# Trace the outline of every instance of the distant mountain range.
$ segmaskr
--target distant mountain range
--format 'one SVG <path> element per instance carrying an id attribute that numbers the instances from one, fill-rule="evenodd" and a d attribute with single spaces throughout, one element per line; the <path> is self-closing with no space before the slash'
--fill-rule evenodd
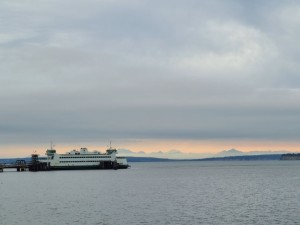
<path id="1" fill-rule="evenodd" d="M 216 154 L 218 156 L 235 156 L 244 155 L 245 153 L 241 151 L 235 149 L 231 149 L 229 150 L 224 150 Z"/>
<path id="2" fill-rule="evenodd" d="M 173 150 L 175 149 L 166 152 L 160 151 L 148 153 L 143 152 L 145 151 L 134 152 L 130 150 L 126 149 L 118 149 L 118 151 L 119 155 L 129 157 L 149 157 L 156 158 L 177 159 L 196 159 L 211 158 L 220 157 L 241 156 L 245 156 L 264 155 L 285 154 L 290 152 L 284 150 L 280 151 L 256 151 L 244 152 L 234 149 L 224 150 L 218 153 L 213 154 L 211 153 L 185 153 L 178 150 Z"/>

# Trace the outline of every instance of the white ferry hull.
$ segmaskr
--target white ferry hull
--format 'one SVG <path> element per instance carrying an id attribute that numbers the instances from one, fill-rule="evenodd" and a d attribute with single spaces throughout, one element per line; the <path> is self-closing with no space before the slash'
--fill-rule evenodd
<path id="1" fill-rule="evenodd" d="M 41 163 L 46 163 L 49 170 L 77 170 L 98 169 L 125 169 L 129 167 L 126 158 L 122 157 L 116 157 L 117 151 L 118 150 L 110 148 L 106 152 L 102 154 L 96 151 L 90 152 L 85 148 L 82 148 L 78 151 L 74 150 L 65 154 L 57 154 L 55 149 L 47 150 L 46 154 L 48 159 L 40 160 Z"/>

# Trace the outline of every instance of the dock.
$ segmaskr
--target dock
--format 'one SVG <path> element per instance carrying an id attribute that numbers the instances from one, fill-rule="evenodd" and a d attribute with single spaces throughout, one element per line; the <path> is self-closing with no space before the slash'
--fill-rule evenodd
<path id="1" fill-rule="evenodd" d="M 49 170 L 49 165 L 48 167 L 47 163 L 40 162 L 38 159 L 38 155 L 34 154 L 33 154 L 31 158 L 31 161 L 27 162 L 24 160 L 16 160 L 16 162 L 14 163 L 6 163 L 0 164 L 0 172 L 4 172 L 7 169 L 16 169 L 17 172 L 29 171 L 33 172 L 40 171 L 45 171 Z"/>

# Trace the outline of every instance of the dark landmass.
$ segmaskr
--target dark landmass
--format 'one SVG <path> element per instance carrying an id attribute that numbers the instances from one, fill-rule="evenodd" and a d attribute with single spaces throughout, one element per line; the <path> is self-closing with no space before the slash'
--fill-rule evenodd
<path id="1" fill-rule="evenodd" d="M 236 156 L 218 157 L 208 158 L 200 159 L 196 159 L 192 161 L 249 161 L 266 160 L 280 160 L 282 155 L 283 154 L 269 154 L 265 155 L 252 155 Z"/>
<path id="2" fill-rule="evenodd" d="M 159 162 L 178 161 L 248 161 L 267 160 L 280 160 L 282 155 L 283 154 L 268 154 L 264 155 L 251 155 L 237 156 L 217 157 L 210 158 L 196 159 L 167 159 L 161 158 L 143 157 L 127 157 L 128 162 Z M 299 156 L 300 158 L 300 153 Z"/>
<path id="3" fill-rule="evenodd" d="M 284 160 L 300 160 L 300 153 L 290 153 L 288 154 L 282 154 L 281 158 L 279 159 Z"/>

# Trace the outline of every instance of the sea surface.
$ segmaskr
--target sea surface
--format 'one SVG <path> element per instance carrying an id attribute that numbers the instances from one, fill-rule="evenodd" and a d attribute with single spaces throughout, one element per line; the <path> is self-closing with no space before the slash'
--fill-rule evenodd
<path id="1" fill-rule="evenodd" d="M 67 224 L 74 225 L 103 225 L 158 224 L 183 225 L 192 224 L 232 225 L 236 224 L 251 225 L 257 224 L 266 225 L 284 224 L 288 225 L 300 224 L 300 161 L 237 161 L 232 162 L 166 162 L 144 163 L 132 163 L 132 168 L 125 170 L 97 170 L 41 172 L 24 172 L 6 171 L 0 174 L 0 225 L 18 224 L 27 225 L 52 225 L 56 224 L 63 225 Z"/>

